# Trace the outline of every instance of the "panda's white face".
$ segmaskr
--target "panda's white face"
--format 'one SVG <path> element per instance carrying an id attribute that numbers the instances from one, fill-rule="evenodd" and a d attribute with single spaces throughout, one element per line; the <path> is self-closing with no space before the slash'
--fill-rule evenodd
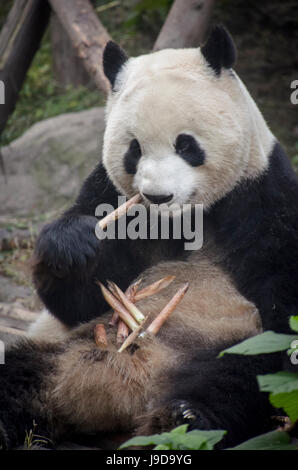
<path id="1" fill-rule="evenodd" d="M 103 161 L 110 178 L 120 191 L 130 197 L 137 192 L 143 193 L 146 203 L 201 203 L 207 208 L 234 188 L 242 177 L 255 177 L 267 167 L 268 155 L 273 138 L 256 106 L 239 78 L 230 70 L 224 69 L 218 77 L 213 73 L 199 49 L 183 49 L 181 50 L 164 50 L 128 60 L 117 76 L 114 90 L 109 99 L 107 107 L 107 120 L 104 140 Z"/>

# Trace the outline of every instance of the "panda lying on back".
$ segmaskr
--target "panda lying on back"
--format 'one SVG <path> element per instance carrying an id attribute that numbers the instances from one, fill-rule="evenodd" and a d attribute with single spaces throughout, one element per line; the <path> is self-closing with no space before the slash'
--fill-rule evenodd
<path id="1" fill-rule="evenodd" d="M 39 295 L 51 314 L 44 314 L 33 327 L 29 339 L 14 346 L 6 355 L 6 365 L 0 368 L 0 438 L 3 447 L 12 447 L 24 443 L 25 429 L 30 430 L 34 419 L 38 426 L 38 433 L 56 440 L 72 434 L 136 429 L 137 434 L 165 431 L 187 421 L 192 429 L 227 429 L 226 445 L 236 444 L 267 429 L 272 412 L 266 395 L 258 392 L 255 375 L 282 369 L 283 358 L 279 354 L 252 357 L 232 356 L 217 357 L 219 351 L 264 329 L 288 332 L 288 317 L 298 312 L 298 204 L 298 181 L 281 147 L 270 131 L 256 105 L 241 81 L 232 69 L 235 58 L 234 44 L 223 26 L 214 28 L 206 44 L 200 49 L 164 50 L 129 60 L 115 43 L 109 42 L 104 53 L 104 70 L 112 88 L 108 102 L 102 164 L 98 165 L 84 183 L 75 205 L 60 218 L 45 227 L 36 244 L 34 276 Z M 98 240 L 95 235 L 95 209 L 101 202 L 116 206 L 119 193 L 130 197 L 138 192 L 142 193 L 144 205 L 166 203 L 203 203 L 206 232 L 203 250 L 184 252 L 184 240 Z M 189 292 L 156 337 L 149 338 L 134 352 L 117 353 L 114 331 L 108 329 L 110 313 L 95 280 L 113 280 L 123 289 L 140 276 L 149 283 L 169 274 L 177 275 L 174 283 L 155 297 L 141 301 L 138 308 L 154 317 L 183 282 L 190 281 Z M 93 331 L 97 322 L 106 323 L 110 348 L 104 352 L 95 345 Z"/>

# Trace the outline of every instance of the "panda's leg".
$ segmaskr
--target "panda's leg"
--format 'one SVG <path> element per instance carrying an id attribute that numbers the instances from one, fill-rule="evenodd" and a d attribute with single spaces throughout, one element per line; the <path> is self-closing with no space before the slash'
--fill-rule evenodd
<path id="1" fill-rule="evenodd" d="M 78 434 L 127 430 L 134 429 L 134 415 L 142 413 L 151 391 L 152 376 L 158 368 L 162 358 L 167 358 L 169 352 L 154 338 L 145 341 L 141 352 L 135 355 L 125 351 L 119 355 L 116 346 L 111 343 L 115 340 L 116 331 L 108 330 L 108 317 L 105 321 L 109 346 L 109 350 L 101 350 L 94 341 L 94 329 L 96 321 L 78 327 L 62 342 L 24 340 L 11 347 L 5 354 L 5 364 L 0 365 L 0 448 L 7 449 L 25 446 L 29 438 L 31 445 L 37 440 L 50 445 L 65 436 L 69 439 Z"/>
<path id="2" fill-rule="evenodd" d="M 120 345 L 115 344 L 117 330 L 108 327 L 109 316 L 104 316 L 103 321 L 106 328 L 108 347 L 104 349 L 99 348 L 94 341 L 94 329 L 96 321 L 78 327 L 74 329 L 68 342 L 65 342 L 65 350 L 56 361 L 56 371 L 49 395 L 49 400 L 57 420 L 67 425 L 70 429 L 79 433 L 110 432 L 131 431 L 135 426 L 135 417 L 143 413 L 149 398 L 152 394 L 153 377 L 159 373 L 163 364 L 169 364 L 172 351 L 156 338 L 151 337 L 141 340 L 141 348 L 135 344 L 133 348 L 129 348 L 121 353 L 116 352 Z"/>
<path id="3" fill-rule="evenodd" d="M 57 429 L 53 427 L 51 410 L 47 407 L 46 390 L 50 382 L 50 376 L 55 366 L 55 358 L 59 350 L 58 345 L 52 345 L 34 342 L 30 340 L 22 340 L 5 352 L 5 364 L 0 365 L 0 448 L 8 449 L 26 445 L 26 436 L 32 444 L 37 438 L 33 435 L 40 435 L 44 445 L 50 441 Z"/>
<path id="4" fill-rule="evenodd" d="M 252 356 L 226 355 L 221 358 L 217 356 L 227 345 L 212 350 L 198 351 L 193 358 L 181 365 L 179 369 L 170 371 L 160 396 L 149 405 L 148 413 L 137 431 L 137 435 L 158 433 L 167 431 L 179 425 L 189 423 L 189 429 L 214 430 L 219 429 L 227 431 L 227 435 L 221 443 L 220 447 L 232 446 L 244 441 L 269 429 L 271 422 L 270 417 L 275 414 L 269 402 L 268 395 L 259 391 L 256 376 L 260 374 L 275 372 L 282 368 L 281 356 L 276 354 Z"/>
<path id="5" fill-rule="evenodd" d="M 68 336 L 70 329 L 48 311 L 44 308 L 35 321 L 31 323 L 27 331 L 27 337 L 33 340 L 35 339 L 39 341 L 43 340 L 47 342 L 51 342 L 64 341 Z"/>

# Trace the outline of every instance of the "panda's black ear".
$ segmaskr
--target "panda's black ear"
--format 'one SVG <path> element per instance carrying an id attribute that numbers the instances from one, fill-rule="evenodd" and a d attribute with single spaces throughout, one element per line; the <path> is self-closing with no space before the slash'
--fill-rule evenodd
<path id="1" fill-rule="evenodd" d="M 213 28 L 205 45 L 201 47 L 201 52 L 211 68 L 215 71 L 216 75 L 220 75 L 222 68 L 231 68 L 234 64 L 236 60 L 236 48 L 233 40 L 228 31 L 224 27 L 223 25 L 217 25 L 213 27 Z"/>
<path id="2" fill-rule="evenodd" d="M 103 54 L 103 69 L 106 76 L 111 83 L 112 89 L 114 86 L 117 74 L 119 73 L 122 67 L 128 59 L 125 53 L 121 48 L 121 47 L 112 41 L 109 41 L 106 45 Z"/>

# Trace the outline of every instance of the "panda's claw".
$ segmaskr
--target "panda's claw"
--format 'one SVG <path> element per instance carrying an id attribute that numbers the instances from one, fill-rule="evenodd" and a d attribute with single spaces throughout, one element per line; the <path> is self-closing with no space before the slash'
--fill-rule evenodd
<path id="1" fill-rule="evenodd" d="M 171 403 L 172 412 L 172 416 L 174 420 L 176 425 L 186 424 L 195 421 L 197 418 L 195 411 L 191 408 L 189 403 L 185 401 L 175 401 Z"/>
<path id="2" fill-rule="evenodd" d="M 188 409 L 182 412 L 184 419 L 190 420 L 194 420 L 195 419 L 195 415 L 193 413 L 191 409 Z"/>

